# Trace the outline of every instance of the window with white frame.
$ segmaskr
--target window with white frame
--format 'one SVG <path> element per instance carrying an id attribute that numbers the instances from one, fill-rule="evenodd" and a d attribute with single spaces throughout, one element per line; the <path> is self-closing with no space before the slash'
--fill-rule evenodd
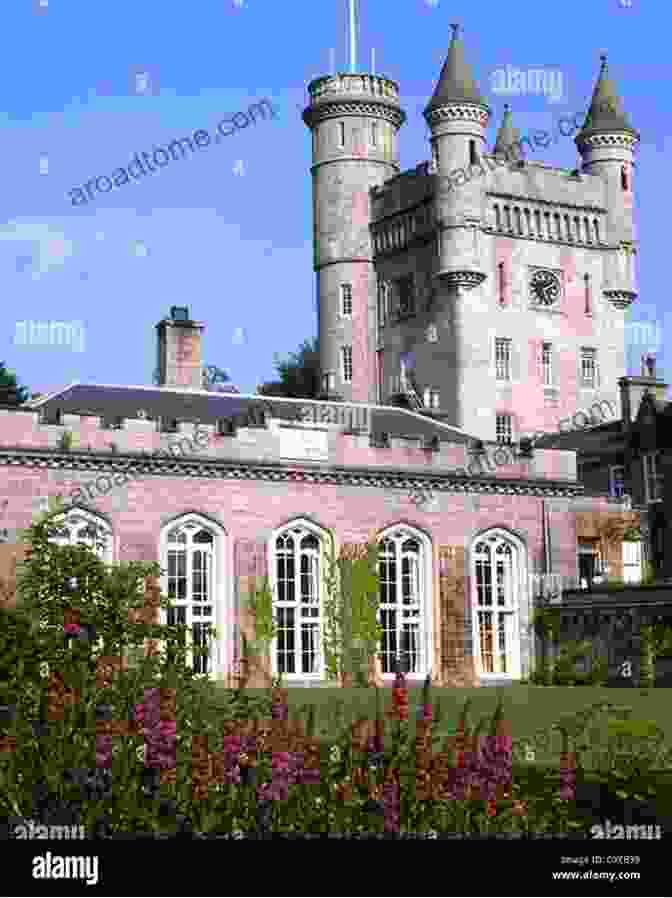
<path id="1" fill-rule="evenodd" d="M 480 537 L 473 548 L 474 584 L 474 618 L 473 622 L 477 644 L 477 657 L 481 675 L 519 676 L 520 648 L 518 641 L 518 607 L 521 584 L 519 551 L 515 545 L 498 532 Z"/>
<path id="2" fill-rule="evenodd" d="M 427 606 L 425 567 L 425 545 L 417 535 L 405 528 L 399 528 L 387 533 L 380 541 L 378 558 L 380 599 L 378 622 L 382 628 L 380 655 L 382 674 L 394 674 L 396 661 L 400 661 L 402 672 L 413 675 L 424 675 L 426 671 L 425 644 L 427 623 L 424 610 Z"/>
<path id="3" fill-rule="evenodd" d="M 321 544 L 319 536 L 302 524 L 288 528 L 276 537 L 274 549 L 275 557 L 274 607 L 277 630 L 273 648 L 273 665 L 275 675 L 322 675 L 321 634 L 321 585 L 320 560 Z"/>
<path id="4" fill-rule="evenodd" d="M 83 509 L 76 508 L 52 518 L 55 529 L 49 537 L 49 542 L 59 546 L 76 545 L 84 545 L 89 547 L 97 556 L 100 560 L 107 564 L 112 564 L 112 535 L 110 526 L 101 518 Z M 102 649 L 104 640 L 100 637 L 96 641 L 96 649 Z"/>
<path id="5" fill-rule="evenodd" d="M 341 313 L 343 317 L 350 317 L 352 314 L 352 285 L 348 283 L 344 284 L 341 284 Z"/>
<path id="6" fill-rule="evenodd" d="M 544 342 L 542 345 L 542 355 L 541 359 L 542 365 L 542 378 L 544 386 L 553 386 L 552 347 L 551 343 Z"/>
<path id="7" fill-rule="evenodd" d="M 353 370 L 352 361 L 352 346 L 342 346 L 342 377 L 344 382 L 349 383 L 352 381 Z"/>
<path id="8" fill-rule="evenodd" d="M 511 339 L 507 338 L 496 338 L 495 343 L 496 377 L 497 381 L 511 381 Z"/>
<path id="9" fill-rule="evenodd" d="M 642 576 L 642 550 L 640 541 L 625 541 L 622 543 L 623 549 L 623 579 L 625 583 L 637 583 L 641 582 Z"/>
<path id="10" fill-rule="evenodd" d="M 581 351 L 581 385 L 585 387 L 596 387 L 596 350 L 591 348 L 583 348 Z"/>
<path id="11" fill-rule="evenodd" d="M 513 435 L 512 416 L 508 414 L 500 414 L 496 416 L 496 441 L 501 444 L 511 444 L 513 439 Z"/>
<path id="12" fill-rule="evenodd" d="M 610 466 L 610 494 L 612 497 L 621 498 L 625 493 L 625 470 L 624 466 Z"/>
<path id="13" fill-rule="evenodd" d="M 424 397 L 423 395 L 424 405 L 427 408 L 436 409 L 440 409 L 440 389 L 428 387 L 424 391 Z"/>
<path id="14" fill-rule="evenodd" d="M 54 526 L 58 528 L 49 541 L 57 545 L 88 545 L 103 562 L 112 563 L 112 539 L 110 527 L 104 520 L 91 513 L 81 509 L 74 509 L 53 518 Z"/>
<path id="15" fill-rule="evenodd" d="M 213 674 L 214 657 L 212 637 L 208 637 L 209 630 L 214 626 L 215 614 L 215 588 L 218 574 L 215 563 L 216 530 L 191 517 L 171 525 L 162 539 L 162 565 L 166 570 L 164 591 L 171 602 L 171 606 L 161 610 L 162 623 L 169 626 L 184 625 L 188 627 L 187 663 L 192 664 L 194 674 Z M 205 647 L 209 652 L 203 655 L 193 650 Z"/>
<path id="16" fill-rule="evenodd" d="M 662 477 L 662 471 L 659 471 L 660 449 L 653 452 L 646 453 L 642 456 L 643 476 L 645 491 L 645 501 L 648 503 L 662 501 L 662 492 L 663 488 Z"/>

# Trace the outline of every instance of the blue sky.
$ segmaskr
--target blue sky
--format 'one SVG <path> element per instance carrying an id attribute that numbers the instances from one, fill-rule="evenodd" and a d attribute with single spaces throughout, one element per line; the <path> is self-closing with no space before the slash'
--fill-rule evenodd
<path id="1" fill-rule="evenodd" d="M 257 384 L 275 377 L 273 353 L 287 354 L 316 332 L 309 133 L 300 117 L 310 79 L 330 72 L 332 50 L 337 70 L 348 70 L 346 0 L 238 0 L 199 0 L 195 3 L 119 0 L 112 4 L 46 0 L 13 0 L 3 6 L 5 42 L 0 67 L 4 89 L 2 221 L 0 225 L 0 256 L 4 285 L 0 314 L 0 357 L 32 391 L 45 391 L 73 381 L 150 385 L 156 357 L 156 323 L 175 305 L 188 305 L 192 316 L 205 324 L 204 362 L 224 368 L 243 392 L 254 392 Z M 486 5 L 442 0 L 360 0 L 360 70 L 369 70 L 374 48 L 376 73 L 398 80 L 408 120 L 400 133 L 402 170 L 430 157 L 422 110 L 434 87 L 449 44 L 451 21 L 462 24 L 469 62 L 494 115 L 488 132 L 492 144 L 505 101 L 512 104 L 515 124 L 523 134 L 534 128 L 553 130 L 559 117 L 585 111 L 599 67 L 599 54 L 605 51 L 626 109 L 642 137 L 636 172 L 639 298 L 630 319 L 649 322 L 649 346 L 633 346 L 629 373 L 639 373 L 639 354 L 658 349 L 659 369 L 672 381 L 666 264 L 670 201 L 669 159 L 672 152 L 667 34 L 653 5 L 636 0 L 573 0 L 542 10 L 537 0 Z M 213 133 L 218 122 L 266 96 L 275 104 L 277 118 L 240 131 L 221 143 L 74 207 L 68 191 L 129 164 L 134 155 L 205 129 Z M 494 72 L 509 65 L 524 70 L 541 67 L 562 74 L 561 98 L 530 94 L 508 97 L 494 91 Z M 83 322 L 83 344 L 69 346 L 21 345 L 17 340 L 17 321 Z M 575 168 L 576 150 L 570 138 L 537 153 L 540 161 Z"/>

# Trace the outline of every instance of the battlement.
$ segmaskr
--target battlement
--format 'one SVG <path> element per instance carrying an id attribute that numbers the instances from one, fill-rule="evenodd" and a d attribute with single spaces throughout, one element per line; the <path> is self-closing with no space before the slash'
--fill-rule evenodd
<path id="1" fill-rule="evenodd" d="M 572 451 L 535 449 L 530 456 L 522 456 L 515 445 L 505 449 L 495 442 L 483 444 L 484 464 L 472 463 L 475 456 L 471 444 L 465 439 L 417 434 L 395 435 L 374 429 L 345 430 L 337 423 L 309 424 L 262 415 L 249 426 L 238 426 L 228 418 L 214 424 L 175 420 L 162 421 L 125 418 L 106 423 L 100 416 L 83 414 L 61 414 L 57 422 L 42 421 L 40 412 L 18 409 L 0 409 L 0 456 L 19 450 L 35 450 L 82 459 L 97 455 L 112 457 L 131 456 L 194 460 L 198 459 L 290 463 L 308 462 L 351 467 L 422 469 L 445 473 L 467 471 L 466 476 L 490 476 L 506 479 L 544 479 L 576 481 L 576 454 Z"/>
<path id="2" fill-rule="evenodd" d="M 350 97 L 360 97 L 368 99 L 378 99 L 399 103 L 399 87 L 397 83 L 385 77 L 360 73 L 339 73 L 332 75 L 319 77 L 311 82 L 308 87 L 312 103 L 321 102 L 327 100 L 339 100 L 346 94 Z"/>

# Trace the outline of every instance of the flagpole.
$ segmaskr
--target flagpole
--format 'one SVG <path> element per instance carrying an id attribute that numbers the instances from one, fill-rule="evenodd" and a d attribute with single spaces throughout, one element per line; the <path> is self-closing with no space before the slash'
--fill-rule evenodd
<path id="1" fill-rule="evenodd" d="M 356 0 L 349 0 L 350 24 L 350 69 L 353 74 L 356 69 L 356 54 L 357 50 L 356 37 L 356 28 L 355 5 Z"/>

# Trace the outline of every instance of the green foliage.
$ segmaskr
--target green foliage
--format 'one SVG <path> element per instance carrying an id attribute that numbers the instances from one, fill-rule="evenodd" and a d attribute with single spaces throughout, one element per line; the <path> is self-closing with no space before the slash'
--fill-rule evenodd
<path id="1" fill-rule="evenodd" d="M 62 451 L 70 451 L 72 447 L 73 440 L 73 436 L 72 432 L 68 431 L 64 431 L 64 432 L 59 439 L 58 444 L 58 448 Z"/>
<path id="2" fill-rule="evenodd" d="M 264 577 L 262 588 L 255 589 L 249 603 L 254 616 L 255 635 L 259 644 L 256 648 L 263 654 L 267 653 L 269 647 L 278 632 L 273 612 L 273 596 L 268 577 Z"/>
<path id="3" fill-rule="evenodd" d="M 283 360 L 277 354 L 274 358 L 275 366 L 280 378 L 279 381 L 266 382 L 258 387 L 257 393 L 261 395 L 294 398 L 317 399 L 321 392 L 319 352 L 318 338 L 302 342 L 297 353 L 290 353 L 288 358 Z"/>
<path id="4" fill-rule="evenodd" d="M 4 362 L 0 362 L 0 406 L 18 407 L 30 398 L 29 391 L 24 387 L 18 386 L 16 374 L 11 370 L 7 368 Z"/>
<path id="5" fill-rule="evenodd" d="M 10 702 L 10 683 L 19 682 L 25 686 L 31 685 L 36 688 L 40 685 L 39 665 L 43 659 L 41 643 L 29 616 L 21 609 L 15 609 L 0 607 L 0 704 Z"/>
<path id="6" fill-rule="evenodd" d="M 382 636 L 382 627 L 376 622 L 379 603 L 378 547 L 374 540 L 366 544 L 365 555 L 335 558 L 334 532 L 329 531 L 330 546 L 326 549 L 327 563 L 323 576 L 326 594 L 324 612 L 323 644 L 328 677 L 333 680 L 346 673 L 352 673 L 359 686 L 368 686 L 368 661 L 377 650 Z"/>

